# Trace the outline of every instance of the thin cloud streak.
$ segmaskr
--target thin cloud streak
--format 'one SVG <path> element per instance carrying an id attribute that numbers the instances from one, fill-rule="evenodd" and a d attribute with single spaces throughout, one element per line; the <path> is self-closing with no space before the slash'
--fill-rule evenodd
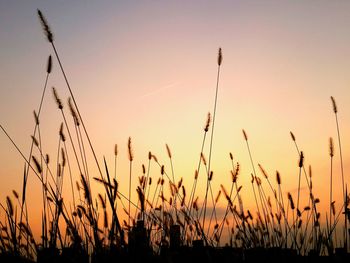
<path id="1" fill-rule="evenodd" d="M 155 95 L 165 91 L 173 88 L 180 85 L 176 82 L 173 83 L 169 84 L 153 90 L 140 96 L 135 99 L 139 101 L 140 101 L 146 98 L 151 97 Z"/>

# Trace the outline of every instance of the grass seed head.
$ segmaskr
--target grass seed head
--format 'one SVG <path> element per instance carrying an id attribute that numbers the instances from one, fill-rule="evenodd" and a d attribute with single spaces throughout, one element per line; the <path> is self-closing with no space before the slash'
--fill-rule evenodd
<path id="1" fill-rule="evenodd" d="M 268 178 L 268 177 L 267 173 L 264 169 L 261 164 L 258 164 L 259 167 L 262 173 L 267 180 Z"/>
<path id="2" fill-rule="evenodd" d="M 294 133 L 290 131 L 290 134 L 293 141 L 297 140 L 296 139 L 294 134 L 292 134 Z"/>
<path id="3" fill-rule="evenodd" d="M 80 125 L 80 121 L 79 120 L 78 115 L 73 105 L 72 100 L 69 96 L 68 101 L 68 105 L 72 116 L 74 121 L 75 125 L 78 126 Z"/>
<path id="4" fill-rule="evenodd" d="M 209 175 L 208 180 L 211 181 L 213 177 L 213 171 L 211 171 Z"/>
<path id="5" fill-rule="evenodd" d="M 300 210 L 298 208 L 297 210 L 297 216 L 300 217 L 302 216 L 300 215 L 302 215 Z"/>
<path id="6" fill-rule="evenodd" d="M 100 202 L 103 209 L 106 209 L 106 203 L 104 199 L 100 193 L 98 194 L 98 198 Z"/>
<path id="7" fill-rule="evenodd" d="M 232 162 L 233 160 L 233 156 L 231 152 L 230 151 L 229 156 L 231 160 Z"/>
<path id="8" fill-rule="evenodd" d="M 56 90 L 55 87 L 52 87 L 53 94 L 57 104 L 58 108 L 61 110 L 63 109 L 63 105 L 61 99 L 60 99 Z"/>
<path id="9" fill-rule="evenodd" d="M 152 154 L 152 157 L 157 164 L 158 162 L 158 160 L 156 156 Z"/>
<path id="10" fill-rule="evenodd" d="M 330 157 L 333 157 L 334 155 L 334 146 L 333 139 L 331 136 L 329 139 L 329 151 Z"/>
<path id="11" fill-rule="evenodd" d="M 18 199 L 19 197 L 19 193 L 18 195 L 17 191 L 14 190 L 12 191 L 15 198 Z"/>
<path id="12" fill-rule="evenodd" d="M 304 157 L 303 151 L 301 151 L 300 154 L 299 164 L 299 168 L 302 168 L 303 167 Z"/>
<path id="13" fill-rule="evenodd" d="M 300 229 L 302 225 L 302 220 L 300 219 L 298 223 L 298 224 L 297 228 Z"/>
<path id="14" fill-rule="evenodd" d="M 180 189 L 182 185 L 183 181 L 183 178 L 181 177 L 177 185 L 177 188 Z"/>
<path id="15" fill-rule="evenodd" d="M 92 200 L 90 190 L 87 182 L 84 176 L 81 173 L 81 181 L 83 188 L 84 192 L 84 196 L 86 200 L 87 200 L 89 204 L 92 204 Z"/>
<path id="16" fill-rule="evenodd" d="M 52 43 L 53 41 L 53 35 L 49 26 L 46 19 L 42 13 L 38 8 L 37 10 L 38 16 L 41 23 L 42 27 L 49 42 Z"/>
<path id="17" fill-rule="evenodd" d="M 166 148 L 168 156 L 171 160 L 172 157 L 172 154 L 170 149 L 168 145 L 169 144 L 166 144 Z"/>
<path id="18" fill-rule="evenodd" d="M 309 211 L 311 209 L 310 206 L 305 206 L 304 209 L 304 211 Z"/>
<path id="19" fill-rule="evenodd" d="M 37 125 L 39 125 L 39 117 L 37 113 L 35 112 L 37 111 L 33 111 L 34 118 L 36 126 Z"/>
<path id="20" fill-rule="evenodd" d="M 209 130 L 210 125 L 211 121 L 211 116 L 210 112 L 208 112 L 207 117 L 206 123 L 204 129 L 205 132 L 208 132 Z"/>
<path id="21" fill-rule="evenodd" d="M 219 190 L 217 195 L 215 199 L 215 203 L 217 203 L 219 201 L 221 194 L 221 190 Z"/>
<path id="22" fill-rule="evenodd" d="M 247 135 L 244 129 L 242 129 L 243 135 L 246 142 L 248 139 Z"/>
<path id="23" fill-rule="evenodd" d="M 118 146 L 119 145 L 115 144 L 114 149 L 114 155 L 117 156 L 118 154 Z"/>
<path id="24" fill-rule="evenodd" d="M 8 210 L 8 211 L 9 214 L 12 218 L 14 214 L 13 204 L 11 199 L 8 195 L 6 198 L 6 199 Z"/>
<path id="25" fill-rule="evenodd" d="M 132 162 L 134 157 L 133 154 L 131 142 L 131 137 L 129 137 L 128 142 L 128 157 L 130 162 Z"/>
<path id="26" fill-rule="evenodd" d="M 337 107 L 336 102 L 333 96 L 329 97 L 331 98 L 333 109 L 334 113 L 337 113 L 338 109 L 337 111 Z"/>
<path id="27" fill-rule="evenodd" d="M 63 127 L 64 129 L 63 123 L 61 123 L 59 133 L 60 138 L 64 143 L 66 140 L 66 138 L 63 132 Z"/>
<path id="28" fill-rule="evenodd" d="M 237 181 L 240 170 L 240 165 L 237 161 L 236 167 L 234 171 L 231 170 L 230 173 L 231 171 L 232 182 L 235 183 Z"/>
<path id="29" fill-rule="evenodd" d="M 39 143 L 37 139 L 36 140 L 36 136 L 35 138 L 32 134 L 31 136 L 32 140 L 35 146 L 38 147 L 39 147 Z"/>
<path id="30" fill-rule="evenodd" d="M 182 188 L 182 193 L 185 198 L 186 195 L 186 191 L 184 185 L 182 185 L 181 190 Z"/>
<path id="31" fill-rule="evenodd" d="M 61 153 L 62 163 L 62 167 L 65 167 L 66 161 L 66 157 L 65 153 L 64 148 L 61 148 Z"/>
<path id="32" fill-rule="evenodd" d="M 279 172 L 277 170 L 276 173 L 276 180 L 279 185 L 281 185 L 281 177 Z"/>
<path id="33" fill-rule="evenodd" d="M 251 174 L 251 175 L 251 182 L 253 185 L 255 178 L 253 174 Z"/>
<path id="34" fill-rule="evenodd" d="M 332 201 L 331 204 L 331 209 L 333 216 L 334 216 L 336 212 L 335 209 L 335 201 Z"/>
<path id="35" fill-rule="evenodd" d="M 292 196 L 290 192 L 288 192 L 287 196 L 288 194 L 288 197 L 290 204 L 291 209 L 294 210 L 295 208 L 294 201 Z"/>
<path id="36" fill-rule="evenodd" d="M 222 50 L 223 49 L 219 48 L 218 53 L 218 59 L 217 57 L 218 66 L 221 66 L 223 58 L 222 54 Z"/>
<path id="37" fill-rule="evenodd" d="M 32 155 L 32 159 L 36 168 L 37 172 L 40 174 L 42 173 L 42 168 L 39 162 L 34 155 L 33 157 Z"/>
<path id="38" fill-rule="evenodd" d="M 206 158 L 205 157 L 202 151 L 201 154 L 201 159 L 204 165 L 206 166 L 207 164 Z"/>
<path id="39" fill-rule="evenodd" d="M 51 55 L 49 55 L 47 65 L 47 74 L 50 74 L 52 70 L 52 59 Z"/>

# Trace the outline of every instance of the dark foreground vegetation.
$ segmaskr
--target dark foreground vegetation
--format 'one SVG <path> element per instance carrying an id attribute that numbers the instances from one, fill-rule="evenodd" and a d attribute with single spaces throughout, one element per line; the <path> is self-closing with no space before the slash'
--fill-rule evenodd
<path id="1" fill-rule="evenodd" d="M 331 96 L 331 100 L 338 134 L 337 138 L 340 158 L 342 186 L 333 186 L 333 159 L 335 152 L 333 138 L 329 139 L 330 172 L 329 181 L 329 211 L 322 217 L 319 207 L 320 200 L 314 193 L 312 182 L 312 168 L 304 166 L 304 153 L 300 151 L 294 133 L 290 133 L 299 161 L 297 168 L 299 186 L 295 197 L 290 193 L 284 194 L 281 175 L 276 171 L 275 180 L 271 178 L 261 165 L 254 164 L 247 134 L 243 129 L 243 135 L 252 166 L 251 185 L 256 211 L 245 209 L 240 192 L 243 186 L 239 184 L 240 166 L 229 152 L 228 159 L 232 165 L 230 186 L 221 185 L 215 194 L 212 184 L 214 174 L 211 169 L 212 149 L 214 138 L 214 129 L 222 54 L 219 48 L 217 81 L 213 113 L 209 113 L 204 127 L 202 144 L 192 185 L 187 190 L 182 179 L 175 176 L 170 147 L 166 144 L 169 166 L 165 166 L 155 155 L 149 152 L 146 165 L 142 165 L 142 173 L 136 186 L 131 183 L 134 160 L 131 137 L 128 141 L 129 175 L 129 190 L 127 194 L 119 191 L 116 171 L 118 152 L 117 144 L 114 151 L 115 159 L 113 172 L 105 161 L 99 162 L 54 43 L 53 35 L 42 13 L 38 11 L 39 17 L 71 96 L 68 100 L 68 114 L 55 88 L 53 94 L 62 118 L 58 136 L 58 149 L 55 164 L 42 150 L 40 127 L 40 116 L 47 85 L 52 68 L 52 57 L 49 57 L 44 87 L 38 110 L 34 112 L 35 124 L 29 156 L 25 156 L 2 125 L 2 132 L 9 138 L 24 160 L 23 186 L 21 194 L 14 190 L 6 199 L 4 204 L 0 203 L 2 211 L 0 223 L 0 262 L 161 262 L 268 262 L 349 262 L 349 197 L 344 173 L 337 105 Z M 31 205 L 26 196 L 28 176 L 35 176 L 42 187 L 42 198 L 41 237 L 35 237 L 29 223 L 28 206 Z M 206 186 L 205 192 L 198 194 L 197 186 L 199 174 L 204 174 Z M 63 178 L 67 178 L 72 201 L 63 196 Z M 342 196 L 337 209 L 333 197 L 333 188 L 340 189 Z M 93 195 L 91 188 L 92 183 L 103 185 L 104 192 Z M 302 199 L 300 188 L 301 179 L 307 183 L 307 196 Z M 97 176 L 90 175 L 89 171 L 92 165 L 98 170 Z M 203 150 L 208 140 L 210 145 L 207 159 Z M 88 163 L 87 153 L 93 155 L 94 163 Z M 77 171 L 72 169 L 73 165 L 77 167 Z M 219 207 L 224 210 L 218 214 Z"/>
<path id="2" fill-rule="evenodd" d="M 89 256 L 87 252 L 70 248 L 64 248 L 61 250 L 48 248 L 43 250 L 39 250 L 37 260 L 34 261 L 20 256 L 16 256 L 10 253 L 4 253 L 0 254 L 0 262 L 7 263 L 17 262 L 21 263 L 40 262 L 61 263 L 76 262 L 94 262 L 98 263 L 123 262 L 128 262 L 163 263 L 161 262 L 184 263 L 201 262 L 206 263 L 223 262 L 221 263 L 238 262 L 247 262 L 251 263 L 256 262 L 287 262 L 298 262 L 302 263 L 313 262 L 349 262 L 350 258 L 349 254 L 342 249 L 337 249 L 335 254 L 328 256 L 323 256 L 317 255 L 310 251 L 309 255 L 298 255 L 296 250 L 279 248 L 257 248 L 245 249 L 241 248 L 225 247 L 216 248 L 211 246 L 204 246 L 201 244 L 193 244 L 193 246 L 167 247 L 162 247 L 160 253 L 155 253 L 149 246 L 146 250 L 135 248 L 123 249 L 117 248 L 104 250 Z"/>

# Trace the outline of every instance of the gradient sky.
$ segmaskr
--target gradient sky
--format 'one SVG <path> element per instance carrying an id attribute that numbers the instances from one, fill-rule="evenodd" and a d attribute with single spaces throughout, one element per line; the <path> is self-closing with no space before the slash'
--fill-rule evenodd
<path id="1" fill-rule="evenodd" d="M 47 57 L 53 52 L 43 33 L 36 14 L 37 7 L 44 13 L 53 31 L 56 44 L 85 122 L 100 160 L 104 155 L 112 168 L 114 143 L 118 144 L 120 153 L 118 171 L 122 192 L 127 190 L 127 138 L 132 137 L 135 159 L 135 176 L 141 174 L 141 164 L 146 163 L 148 151 L 152 151 L 163 164 L 170 164 L 166 158 L 165 143 L 169 144 L 173 153 L 176 178 L 184 177 L 185 183 L 190 185 L 197 165 L 206 115 L 213 110 L 217 67 L 216 60 L 218 48 L 222 46 L 223 54 L 213 152 L 214 188 L 230 183 L 229 151 L 242 166 L 239 179 L 247 208 L 252 206 L 250 182 L 251 166 L 241 129 L 247 130 L 254 161 L 262 164 L 274 180 L 276 169 L 281 172 L 284 190 L 294 192 L 297 186 L 298 157 L 288 131 L 294 131 L 300 148 L 304 152 L 306 165 L 312 165 L 314 173 L 314 186 L 322 204 L 328 202 L 328 190 L 330 162 L 328 154 L 328 137 L 336 137 L 336 127 L 330 99 L 334 95 L 338 105 L 346 175 L 350 169 L 350 26 L 350 1 L 104 1 L 10 1 L 0 0 L 0 121 L 27 157 L 34 124 L 32 110 L 37 109 L 44 83 Z M 20 192 L 24 162 L 6 137 L 0 132 L 0 202 L 14 189 Z M 56 153 L 59 126 L 62 120 L 49 88 L 45 98 L 41 124 L 44 151 L 53 157 Z M 48 87 L 55 86 L 64 103 L 68 96 L 67 90 L 55 59 Z M 29 183 L 28 195 L 34 202 L 40 198 L 36 193 L 40 189 L 38 180 L 32 177 Z M 339 147 L 336 142 L 335 169 L 335 184 L 340 193 Z"/>

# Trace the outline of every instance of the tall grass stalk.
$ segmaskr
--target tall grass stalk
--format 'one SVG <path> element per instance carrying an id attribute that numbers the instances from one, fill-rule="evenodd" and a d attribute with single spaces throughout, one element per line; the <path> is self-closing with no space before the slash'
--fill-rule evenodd
<path id="1" fill-rule="evenodd" d="M 48 58 L 46 71 L 46 75 L 44 83 L 44 85 L 40 101 L 38 109 L 38 113 L 36 115 L 36 120 L 34 129 L 33 134 L 34 138 L 36 136 L 37 128 L 38 128 L 39 120 L 45 95 L 48 81 L 49 80 L 49 76 L 52 70 L 52 59 L 51 54 Z M 22 203 L 23 203 L 20 214 L 20 222 L 22 222 L 23 216 L 23 211 L 24 207 L 28 207 L 25 205 L 26 195 L 26 188 L 29 172 L 29 166 L 27 166 L 27 169 L 24 175 L 23 185 L 22 198 Z M 34 143 L 34 141 L 32 141 L 30 148 L 28 160 L 31 160 Z M 28 226 L 28 221 L 27 224 Z"/>
<path id="2" fill-rule="evenodd" d="M 209 130 L 211 122 L 211 115 L 209 112 L 207 115 L 206 123 L 204 127 L 204 131 L 201 148 L 200 155 L 198 163 L 197 169 L 195 172 L 194 180 L 192 186 L 189 198 L 188 205 L 187 205 L 189 208 L 189 214 L 191 214 L 192 208 L 193 206 L 191 205 L 193 202 L 195 196 L 197 183 L 202 161 L 205 160 L 203 152 L 207 134 Z M 187 228 L 185 228 L 185 233 Z"/>
<path id="3" fill-rule="evenodd" d="M 118 150 L 118 146 L 119 145 L 115 144 L 114 149 L 114 179 L 117 180 L 117 162 Z"/>
<path id="4" fill-rule="evenodd" d="M 334 150 L 334 146 L 333 139 L 331 136 L 329 139 L 329 146 L 330 164 L 330 191 L 329 210 L 329 225 L 331 229 L 332 223 L 332 214 L 334 213 L 331 211 L 335 209 L 332 209 L 333 201 L 332 193 L 333 189 L 332 187 L 333 185 L 333 164 Z M 329 237 L 331 243 L 332 241 L 332 234 L 329 230 Z"/>
<path id="5" fill-rule="evenodd" d="M 210 145 L 209 151 L 208 168 L 208 172 L 206 180 L 207 182 L 205 195 L 204 200 L 204 212 L 202 224 L 202 229 L 206 228 L 205 227 L 206 210 L 207 204 L 207 197 L 209 185 L 209 178 L 211 170 L 211 163 L 213 144 L 214 132 L 217 103 L 219 85 L 220 71 L 221 66 L 223 57 L 222 56 L 222 52 L 221 48 L 219 48 L 217 62 L 218 63 L 217 76 L 216 86 L 215 99 L 213 113 L 213 119 L 211 132 Z"/>
<path id="6" fill-rule="evenodd" d="M 89 135 L 82 117 L 78 106 L 74 95 L 72 91 L 71 87 L 64 69 L 59 55 L 55 45 L 54 42 L 53 34 L 48 24 L 46 19 L 40 10 L 38 9 L 37 11 L 39 19 L 42 25 L 43 29 L 44 32 L 48 40 L 52 47 L 59 65 L 65 81 L 73 102 L 75 108 L 80 121 L 81 121 L 82 126 L 87 139 L 94 158 L 96 164 L 98 169 L 101 180 L 103 178 L 102 171 L 99 164 L 94 148 Z"/>
<path id="7" fill-rule="evenodd" d="M 131 137 L 129 137 L 127 147 L 128 145 L 128 150 L 129 168 L 129 198 L 128 215 L 128 225 L 130 228 L 130 213 L 131 195 L 131 185 L 132 173 L 132 169 L 133 155 L 132 147 L 131 142 Z"/>
<path id="8" fill-rule="evenodd" d="M 335 117 L 337 132 L 338 142 L 339 146 L 340 162 L 341 169 L 342 183 L 342 190 L 344 205 L 344 209 L 346 208 L 346 203 L 347 197 L 345 194 L 345 183 L 344 176 L 343 157 L 342 153 L 341 140 L 340 131 L 338 117 L 338 110 L 336 102 L 333 96 L 331 96 L 332 106 L 333 106 L 333 110 Z M 347 211 L 344 210 L 344 249 L 347 251 L 348 245 L 347 247 L 348 242 L 347 223 Z"/>

